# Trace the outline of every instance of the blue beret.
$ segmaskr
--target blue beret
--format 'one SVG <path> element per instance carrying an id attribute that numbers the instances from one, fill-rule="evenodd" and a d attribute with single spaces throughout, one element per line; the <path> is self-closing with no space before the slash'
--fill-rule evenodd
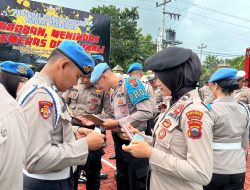
<path id="1" fill-rule="evenodd" d="M 65 40 L 56 48 L 67 57 L 82 71 L 84 75 L 87 75 L 91 73 L 95 64 L 94 65 L 94 60 L 85 52 L 84 48 L 77 43 L 73 41 L 67 40 Z"/>
<path id="2" fill-rule="evenodd" d="M 131 73 L 133 71 L 138 70 L 142 70 L 142 65 L 139 63 L 135 63 L 131 64 L 127 72 L 127 74 Z"/>
<path id="3" fill-rule="evenodd" d="M 91 74 L 91 78 L 90 80 L 92 84 L 98 81 L 101 77 L 104 72 L 109 69 L 109 65 L 108 67 L 107 63 L 99 63 L 99 64 L 95 66 L 93 72 Z"/>
<path id="4" fill-rule="evenodd" d="M 3 71 L 11 73 L 17 75 L 28 78 L 31 78 L 34 74 L 31 68 L 25 64 L 24 63 L 20 63 L 9 61 L 5 61 L 1 63 L 0 64 L 0 69 Z"/>
<path id="5" fill-rule="evenodd" d="M 210 83 L 215 82 L 222 79 L 236 79 L 237 71 L 237 69 L 231 68 L 222 68 L 218 70 L 210 77 L 210 78 L 208 82 Z"/>
<path id="6" fill-rule="evenodd" d="M 104 57 L 103 56 L 98 54 L 99 55 L 91 55 L 92 59 L 102 61 L 104 61 Z"/>
<path id="7" fill-rule="evenodd" d="M 191 58 L 192 54 L 193 54 L 192 50 L 178 47 L 168 47 L 158 52 L 150 57 L 145 61 L 145 65 L 149 70 L 156 71 L 161 71 L 170 69 L 178 66 L 181 65 Z"/>

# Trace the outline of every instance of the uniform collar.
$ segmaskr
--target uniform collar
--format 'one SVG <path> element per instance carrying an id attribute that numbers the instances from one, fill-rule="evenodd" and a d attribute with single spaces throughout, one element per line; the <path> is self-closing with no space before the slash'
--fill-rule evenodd
<path id="1" fill-rule="evenodd" d="M 43 81 L 46 85 L 50 87 L 56 92 L 58 92 L 58 90 L 56 86 L 52 80 L 47 76 L 39 72 L 36 72 L 34 76 L 35 78 L 39 78 L 38 79 Z"/>

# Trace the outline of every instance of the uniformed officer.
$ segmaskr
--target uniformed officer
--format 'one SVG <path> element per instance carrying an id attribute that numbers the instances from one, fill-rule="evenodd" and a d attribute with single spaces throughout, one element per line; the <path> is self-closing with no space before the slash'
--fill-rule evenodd
<path id="1" fill-rule="evenodd" d="M 152 87 L 155 93 L 156 97 L 156 101 L 157 105 L 160 105 L 163 101 L 162 93 L 160 89 L 159 90 L 159 86 L 157 80 L 157 79 L 154 74 L 152 74 L 148 77 L 148 81 L 149 83 Z"/>
<path id="2" fill-rule="evenodd" d="M 29 79 L 33 76 L 33 72 L 27 65 L 23 63 L 19 63 L 10 61 L 5 61 L 1 63 L 0 64 L 0 81 L 8 92 L 13 98 L 16 98 L 16 96 L 18 92 L 27 81 Z"/>
<path id="3" fill-rule="evenodd" d="M 223 68 L 216 71 L 211 77 L 209 81 L 209 85 L 216 98 L 211 106 L 211 114 L 214 121 L 213 132 L 213 145 L 214 155 L 213 176 L 211 181 L 208 186 L 204 187 L 205 190 L 237 189 L 239 190 L 244 188 L 244 184 L 246 167 L 246 163 L 248 147 L 248 134 L 249 112 L 247 108 L 244 104 L 235 101 L 232 95 L 233 91 L 239 87 L 236 77 L 237 70 L 232 68 Z"/>
<path id="4" fill-rule="evenodd" d="M 96 84 L 106 91 L 108 91 L 113 87 L 114 91 L 111 96 L 111 104 L 113 108 L 114 112 L 115 119 L 106 119 L 103 125 L 106 129 L 117 129 L 117 127 L 122 127 L 129 122 L 139 130 L 143 132 L 146 130 L 146 122 L 153 117 L 153 113 L 152 108 L 150 104 L 149 98 L 141 81 L 135 77 L 132 76 L 125 80 L 125 79 L 117 77 L 110 69 L 106 63 L 100 63 L 95 67 L 93 72 L 91 75 L 91 82 Z M 137 159 L 125 152 L 121 148 L 123 144 L 129 144 L 129 141 L 120 139 L 119 132 L 113 135 L 114 142 L 115 146 L 116 157 L 117 175 L 117 190 L 129 190 L 146 189 L 146 178 L 148 166 L 148 159 Z"/>
<path id="5" fill-rule="evenodd" d="M 163 96 L 161 89 L 158 87 L 160 86 L 158 80 L 155 76 L 156 75 L 152 74 L 148 77 L 149 84 L 153 87 L 156 97 L 156 101 L 158 109 L 158 113 L 163 112 L 167 109 L 171 108 L 170 107 L 172 97 L 171 96 L 171 91 L 165 91 Z"/>
<path id="6" fill-rule="evenodd" d="M 153 71 L 158 79 L 163 92 L 171 91 L 174 103 L 171 108 L 160 115 L 153 132 L 153 138 L 144 135 L 137 130 L 131 129 L 136 133 L 138 133 L 145 138 L 144 141 L 140 140 L 133 140 L 129 146 L 123 146 L 123 150 L 130 153 L 134 156 L 140 158 L 149 158 L 150 168 L 148 185 L 150 190 L 201 190 L 203 185 L 208 184 L 211 178 L 213 165 L 212 134 L 212 120 L 208 109 L 203 105 L 198 93 L 196 86 L 200 76 L 201 70 L 201 65 L 197 55 L 188 49 L 173 47 L 169 47 L 148 58 L 145 63 L 148 68 Z"/>
<path id="7" fill-rule="evenodd" d="M 87 126 L 83 116 L 85 114 L 93 114 L 97 115 L 102 118 L 112 118 L 113 113 L 111 108 L 109 95 L 102 90 L 95 87 L 90 82 L 90 75 L 84 76 L 79 80 L 77 85 L 63 94 L 63 96 L 69 106 L 70 111 L 71 111 L 73 116 L 77 118 L 83 122 L 74 121 L 73 125 L 77 125 L 83 127 L 94 129 L 96 125 L 91 124 L 91 126 Z M 100 178 L 108 178 L 107 174 L 100 173 L 102 167 L 101 162 L 101 158 L 104 154 L 103 149 L 95 151 L 90 151 L 89 153 L 87 162 L 84 169 L 85 171 L 87 180 L 86 185 L 86 190 L 99 190 L 100 186 Z M 84 180 L 82 176 L 80 180 Z M 96 126 L 99 128 L 101 126 Z"/>
<path id="8" fill-rule="evenodd" d="M 25 74 L 25 77 L 29 77 L 26 72 L 22 72 L 19 68 L 25 68 L 25 71 L 28 71 L 27 66 L 20 64 L 7 61 L 1 64 L 0 79 L 0 139 L 0 189 L 17 190 L 23 190 L 23 165 L 25 158 L 25 153 L 28 143 L 27 125 L 24 114 L 20 107 L 17 103 L 15 99 L 12 97 L 16 95 L 17 84 L 21 82 L 15 78 L 21 79 L 18 76 Z M 16 81 L 7 81 L 11 79 Z M 12 93 L 11 97 L 10 93 Z M 2 71 L 7 70 L 9 71 Z"/>
<path id="9" fill-rule="evenodd" d="M 213 101 L 215 98 L 213 94 L 208 85 L 208 83 L 201 88 L 200 89 L 199 91 L 202 99 L 203 101 L 206 105 L 209 104 L 213 103 Z"/>
<path id="10" fill-rule="evenodd" d="M 139 63 L 135 63 L 131 64 L 127 72 L 128 75 L 131 76 L 137 77 L 140 81 L 141 80 L 143 75 L 144 75 L 144 73 L 142 69 L 142 65 Z M 157 110 L 156 101 L 156 97 L 153 89 L 152 86 L 147 83 L 146 83 L 142 81 L 143 84 L 147 93 L 148 93 L 150 102 L 153 110 L 154 111 L 154 115 L 156 115 Z"/>
<path id="11" fill-rule="evenodd" d="M 147 128 L 145 132 L 146 135 L 152 135 L 151 129 L 154 127 L 154 120 L 158 113 L 158 109 L 159 111 L 156 101 L 156 96 L 154 91 L 151 85 L 147 83 L 142 81 L 143 84 L 147 93 L 148 93 L 150 102 L 152 107 L 153 112 L 153 116 L 154 116 L 151 120 L 147 121 Z M 136 77 L 141 80 L 141 79 L 144 74 L 143 70 L 142 69 L 142 65 L 139 63 L 134 63 L 130 65 L 128 70 L 127 73 L 129 76 L 133 76 Z"/>
<path id="12" fill-rule="evenodd" d="M 250 89 L 248 87 L 244 86 L 244 78 L 246 73 L 244 72 L 246 71 L 241 70 L 237 72 L 237 80 L 239 84 L 239 89 L 238 89 L 234 91 L 234 95 L 233 95 L 237 102 L 241 102 L 245 104 L 249 107 L 250 105 Z"/>
<path id="13" fill-rule="evenodd" d="M 46 189 L 61 190 L 72 190 L 74 187 L 72 176 L 74 169 L 73 165 L 82 165 L 87 161 L 88 150 L 95 150 L 100 149 L 104 141 L 104 135 L 93 132 L 89 130 L 78 128 L 74 128 L 74 135 L 72 129 L 71 118 L 62 99 L 58 94 L 59 91 L 63 92 L 73 87 L 81 76 L 90 74 L 94 65 L 94 61 L 88 56 L 80 45 L 72 41 L 64 40 L 57 48 L 52 51 L 47 63 L 43 69 L 35 74 L 33 78 L 29 80 L 19 93 L 17 99 L 24 111 L 28 124 L 28 133 L 29 139 L 24 168 L 24 190 L 42 190 Z"/>

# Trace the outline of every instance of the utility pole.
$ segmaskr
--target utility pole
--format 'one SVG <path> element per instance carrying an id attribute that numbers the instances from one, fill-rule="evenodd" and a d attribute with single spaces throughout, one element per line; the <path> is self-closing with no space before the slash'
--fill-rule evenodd
<path id="1" fill-rule="evenodd" d="M 166 34 L 166 28 L 165 24 L 166 20 L 166 14 L 170 16 L 170 19 L 178 19 L 179 21 L 180 14 L 178 14 L 167 12 L 167 4 L 171 2 L 171 0 L 163 0 L 163 3 L 159 4 L 157 1 L 156 6 L 157 7 L 163 6 L 162 7 L 163 15 L 162 20 L 161 27 L 158 32 L 157 45 L 157 52 L 163 49 L 164 47 L 164 45 L 171 45 L 168 41 L 167 43 L 165 32 Z M 178 41 L 176 41 L 172 43 L 176 45 L 182 43 Z"/>
<path id="2" fill-rule="evenodd" d="M 168 3 L 172 1 L 170 0 L 163 0 L 163 3 L 159 4 L 157 1 L 156 6 L 157 7 L 163 6 L 162 8 L 163 14 L 162 23 L 161 30 L 159 31 L 158 38 L 158 42 L 159 40 L 157 51 L 159 51 L 163 49 L 163 43 L 165 28 L 165 23 L 166 17 L 165 17 L 167 6 L 166 8 L 167 4 Z"/>
<path id="3" fill-rule="evenodd" d="M 200 47 L 199 45 L 197 48 L 200 49 L 200 60 L 202 63 L 202 57 L 203 49 L 208 47 L 206 46 L 208 45 L 203 44 L 202 42 Z"/>

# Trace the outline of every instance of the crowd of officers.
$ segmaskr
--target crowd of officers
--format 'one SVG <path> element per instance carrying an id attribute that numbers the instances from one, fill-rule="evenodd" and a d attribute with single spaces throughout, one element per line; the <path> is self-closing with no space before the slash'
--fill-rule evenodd
<path id="1" fill-rule="evenodd" d="M 142 65 L 138 63 L 131 64 L 127 72 L 129 77 L 125 78 L 117 75 L 112 71 L 101 55 L 90 55 L 76 42 L 65 40 L 57 48 L 53 50 L 46 65 L 34 74 L 32 70 L 25 64 L 8 61 L 0 63 L 0 110 L 0 189 L 17 190 L 77 190 L 78 181 L 86 177 L 86 190 L 100 190 L 100 178 L 107 178 L 107 174 L 101 172 L 101 159 L 104 153 L 103 148 L 107 145 L 105 136 L 106 130 L 111 130 L 114 143 L 117 173 L 116 182 L 118 190 L 203 190 L 240 190 L 244 188 L 247 154 L 249 143 L 249 117 L 250 91 L 246 83 L 245 72 L 230 68 L 223 68 L 216 71 L 211 77 L 206 85 L 198 90 L 198 84 L 201 72 L 201 64 L 197 55 L 189 49 L 169 47 L 149 57 L 144 64 L 146 68 L 154 73 L 148 77 L 146 82 L 140 79 L 144 76 Z M 101 123 L 87 118 L 91 113 L 103 120 Z"/>

